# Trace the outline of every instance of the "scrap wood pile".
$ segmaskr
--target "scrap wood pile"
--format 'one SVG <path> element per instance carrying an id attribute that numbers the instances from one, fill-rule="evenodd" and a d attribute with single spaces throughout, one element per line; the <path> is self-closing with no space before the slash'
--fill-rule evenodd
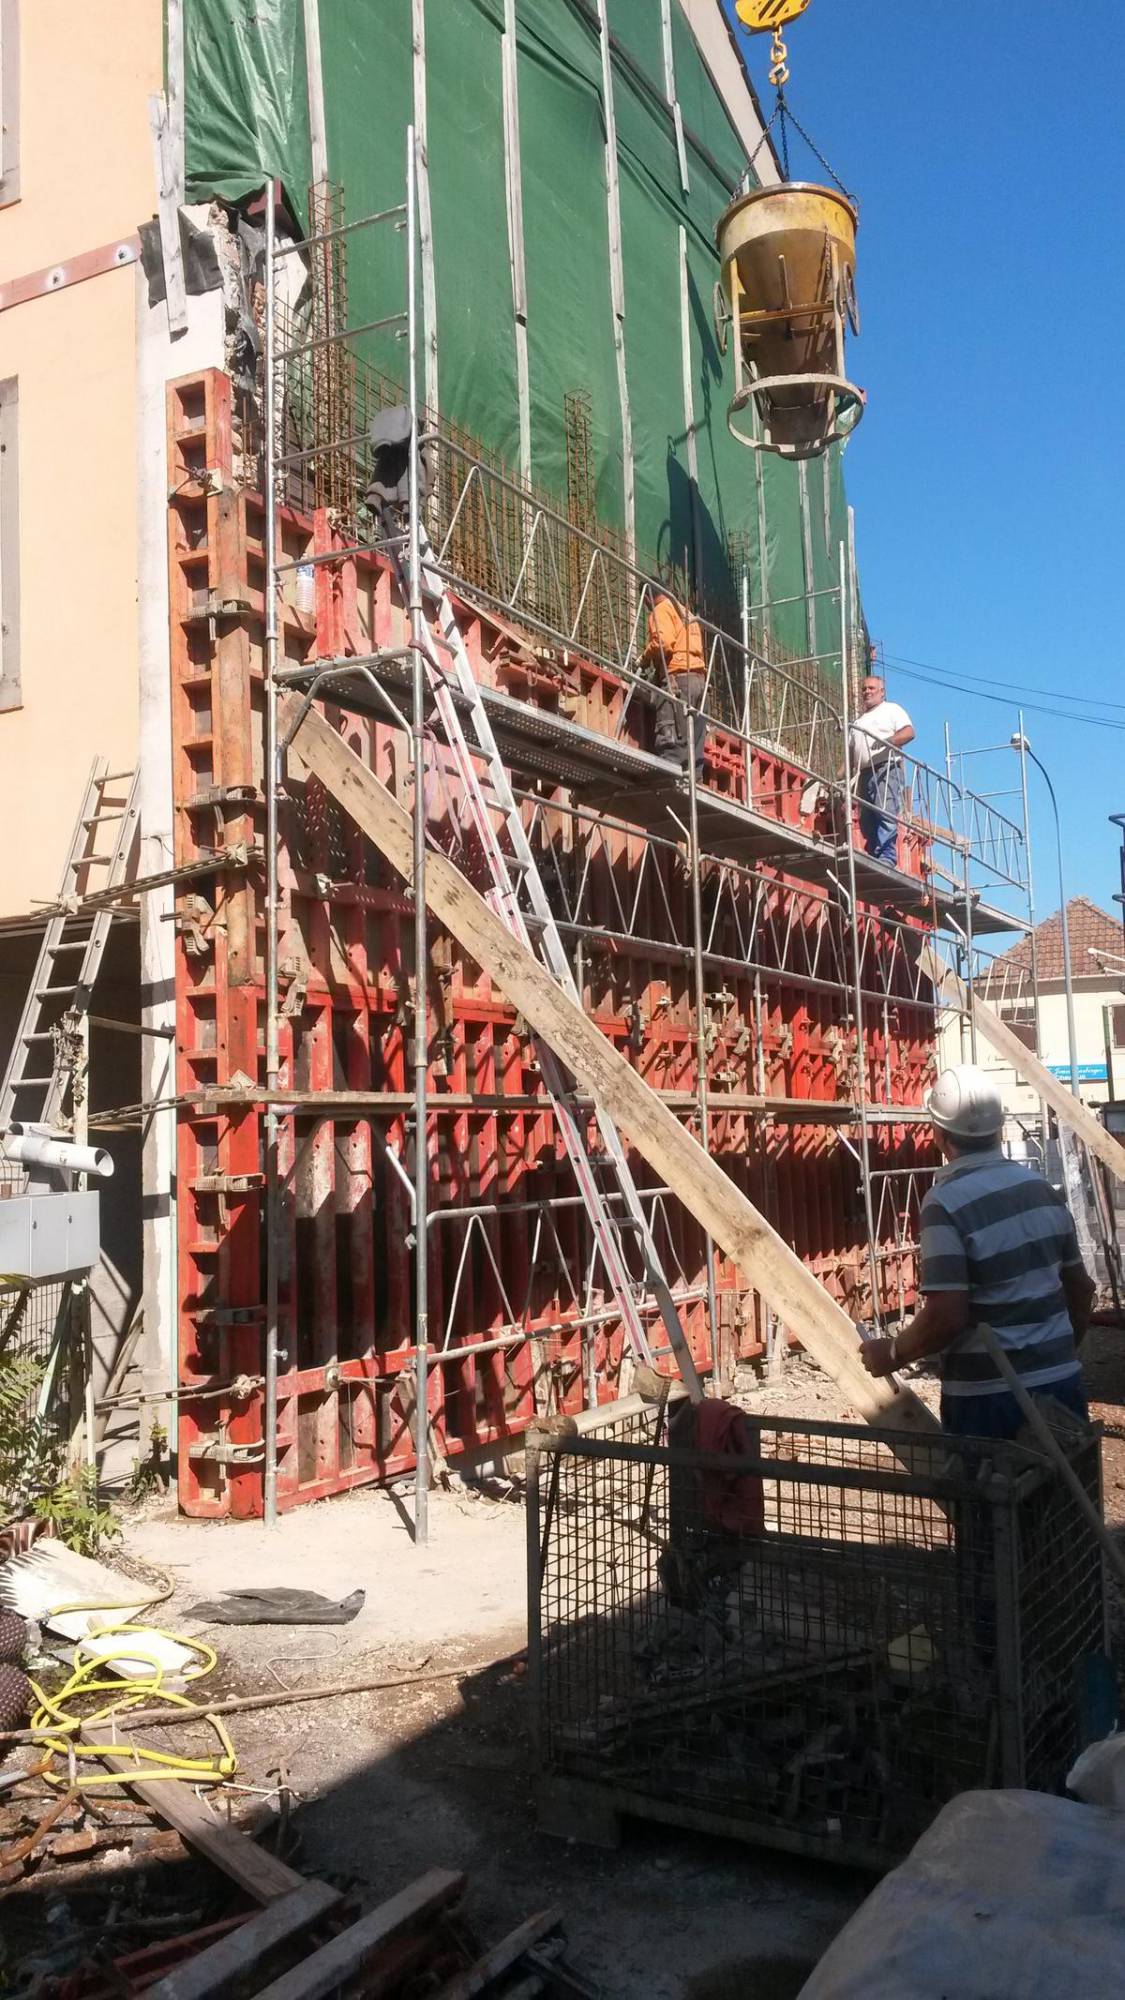
<path id="1" fill-rule="evenodd" d="M 45 1803 L 38 1764 L 9 1789 L 0 1811 L 4 1885 L 0 1892 L 0 1992 L 37 2000 L 103 2000 L 144 1992 L 157 2000 L 206 2000 L 206 1996 L 268 1996 L 268 2000 L 309 2000 L 323 1994 L 386 1995 L 389 2000 L 469 2000 L 469 1996 L 591 1995 L 594 1990 L 565 1964 L 557 1909 L 539 1912 L 494 1943 L 484 1944 L 459 1909 L 466 1885 L 464 1875 L 436 1867 L 368 1910 L 341 1887 L 305 1874 L 253 1836 L 269 1825 L 283 1846 L 293 1829 L 267 1805 L 242 1822 L 226 1819 L 196 1797 L 183 1780 L 133 1781 L 123 1771 L 119 1793 L 147 1785 L 158 1799 L 138 1805 L 125 1796 L 79 1799 L 69 1790 Z"/>
<path id="2" fill-rule="evenodd" d="M 210 1701 L 182 1691 L 210 1670 L 215 1656 L 203 1643 L 130 1621 L 164 1595 L 51 1545 L 0 1568 L 0 1618 L 0 1652 L 7 1642 L 11 1703 L 0 1719 L 0 1993 L 44 2000 L 93 2000 L 144 1992 L 169 2000 L 229 1994 L 299 2000 L 336 1992 L 404 2000 L 467 2000 L 470 1995 L 588 1994 L 593 1990 L 564 1964 L 556 1910 L 541 1911 L 494 1944 L 479 1940 L 459 1908 L 465 1877 L 436 1867 L 369 1909 L 348 1885 L 308 1877 L 293 1865 L 293 1831 L 286 1774 L 276 1773 L 275 1805 L 261 1801 L 239 1821 L 230 1811 L 237 1760 L 223 1718 L 236 1711 L 402 1684 L 373 1680 Z M 76 1644 L 64 1668 L 49 1648 L 63 1630 Z"/>

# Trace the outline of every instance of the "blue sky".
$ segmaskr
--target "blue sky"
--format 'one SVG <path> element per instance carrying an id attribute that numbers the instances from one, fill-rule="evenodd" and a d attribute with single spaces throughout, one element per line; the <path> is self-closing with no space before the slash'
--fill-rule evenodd
<path id="1" fill-rule="evenodd" d="M 1121 208 L 1125 186 L 1125 22 L 1119 0 L 1089 0 L 1074 10 L 1039 0 L 992 0 L 976 8 L 921 0 L 817 0 L 788 30 L 791 106 L 861 207 L 857 278 L 863 330 L 851 350 L 852 375 L 869 391 L 868 412 L 846 455 L 848 493 L 856 508 L 860 579 L 870 628 L 887 652 L 889 691 L 912 711 L 925 760 L 941 764 L 945 720 L 963 748 L 1007 740 L 1021 695 L 991 686 L 1001 703 L 983 700 L 984 677 L 1046 692 L 1026 695 L 1025 732 L 1053 777 L 1062 821 L 1067 895 L 1084 891 L 1113 911 L 1119 837 L 1106 815 L 1125 810 L 1125 277 Z M 1053 825 L 1043 783 L 1033 771 L 1032 825 L 1038 913 L 1057 907 Z M 750 70 L 769 110 L 768 38 L 743 38 Z M 977 762 L 981 791 L 1013 782 L 1015 759 Z M 818 178 L 819 169 L 797 144 L 793 177 Z M 1100 726 L 1036 712 L 1034 705 L 1100 719 Z"/>

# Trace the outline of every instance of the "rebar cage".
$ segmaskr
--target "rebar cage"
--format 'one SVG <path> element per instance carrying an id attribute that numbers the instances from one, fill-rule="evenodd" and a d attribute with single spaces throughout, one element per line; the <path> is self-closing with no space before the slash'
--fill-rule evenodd
<path id="1" fill-rule="evenodd" d="M 529 1647 L 545 1825 L 577 1832 L 594 1817 L 604 1838 L 618 1814 L 639 1814 L 852 1864 L 882 1867 L 902 1856 L 946 1800 L 968 1787 L 1058 1788 L 1078 1747 L 1077 1664 L 1106 1646 L 1101 1554 L 1056 1468 L 1031 1449 L 989 1441 L 904 1437 L 863 1427 L 746 1418 L 755 1455 L 735 1457 L 584 1437 L 537 1438 L 528 1465 Z M 1100 1458 L 1096 1431 L 1065 1439 L 1079 1477 L 1097 1495 Z"/>

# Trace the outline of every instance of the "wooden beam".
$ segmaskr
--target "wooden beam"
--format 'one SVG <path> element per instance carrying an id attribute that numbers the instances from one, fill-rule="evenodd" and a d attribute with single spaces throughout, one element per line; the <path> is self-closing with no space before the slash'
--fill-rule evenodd
<path id="1" fill-rule="evenodd" d="M 324 89 L 319 14 L 319 0 L 303 0 L 307 102 L 310 134 L 311 179 L 314 185 L 321 185 L 328 177 Z"/>
<path id="2" fill-rule="evenodd" d="M 169 169 L 171 174 L 173 198 L 178 208 L 186 199 L 185 123 L 185 47 L 184 0 L 167 0 L 167 103 L 169 146 Z"/>
<path id="3" fill-rule="evenodd" d="M 277 1900 L 242 1925 L 160 1979 L 149 1991 L 149 2000 L 222 2000 L 274 1951 L 293 1940 L 342 1901 L 341 1893 L 322 1882 L 311 1878 L 298 1889 Z"/>
<path id="4" fill-rule="evenodd" d="M 1116 1178 L 1125 1182 L 1125 1147 L 1107 1132 L 1096 1115 L 1021 1042 L 1014 1032 L 984 1000 L 973 995 L 972 1010 L 978 1032 L 1014 1069 Z M 942 999 L 958 1012 L 969 1012 L 969 996 L 963 983 L 953 970 L 942 966 L 930 948 L 922 954 L 921 965 Z"/>
<path id="5" fill-rule="evenodd" d="M 505 0 L 505 28 L 501 38 L 502 84 L 506 196 L 519 420 L 519 465 L 521 478 L 526 485 L 531 483 L 530 377 L 529 372 L 528 322 L 520 140 L 516 0 Z"/>
<path id="6" fill-rule="evenodd" d="M 757 178 L 763 184 L 774 183 L 782 178 L 771 145 L 760 146 L 763 132 L 759 105 L 735 49 L 732 33 L 714 0 L 677 0 L 686 20 L 712 84 L 743 147 L 747 160 L 754 159 Z"/>
<path id="7" fill-rule="evenodd" d="M 620 1128 L 865 1418 L 907 1429 L 932 1431 L 933 1419 L 913 1394 L 863 1370 L 856 1327 L 782 1238 L 557 982 L 510 932 L 448 858 L 431 849 L 426 862 L 426 901 L 439 919 Z M 281 699 L 282 730 L 293 733 L 290 755 L 312 772 L 408 882 L 412 871 L 412 828 L 409 814 L 314 709 L 301 718 L 301 700 L 290 695 Z"/>
<path id="8" fill-rule="evenodd" d="M 434 240 L 428 162 L 428 132 L 425 0 L 412 0 L 412 71 L 417 180 L 418 219 L 423 308 L 423 386 L 426 407 L 431 416 L 436 416 L 439 406 L 438 365 L 438 337 Z"/>
<path id="9" fill-rule="evenodd" d="M 636 560 L 635 475 L 631 409 L 626 360 L 625 331 L 625 296 L 617 137 L 615 115 L 612 54 L 606 0 L 597 0 L 602 77 L 602 90 L 605 143 L 604 150 L 611 302 L 622 437 L 622 471 L 626 553 L 630 563 Z"/>
<path id="10" fill-rule="evenodd" d="M 487 1952 L 470 1967 L 456 1975 L 440 1989 L 437 2000 L 472 2000 L 515 1964 L 529 1950 L 560 1923 L 559 1909 L 549 1909 L 526 1920 Z"/>
<path id="11" fill-rule="evenodd" d="M 163 94 L 152 94 L 149 99 L 149 116 L 158 200 L 157 207 L 166 293 L 166 309 L 170 336 L 174 338 L 186 332 L 188 323 L 187 300 L 180 235 L 179 212 L 176 200 L 173 143 L 167 102 Z"/>
<path id="12" fill-rule="evenodd" d="M 413 1925 L 430 1918 L 462 1895 L 465 1876 L 435 1868 L 371 1912 L 297 1966 L 261 1990 L 258 2000 L 319 2000 L 368 1968 L 385 1947 Z M 388 1991 L 388 1979 L 371 1970 L 362 1990 L 370 1998 Z"/>
<path id="13" fill-rule="evenodd" d="M 687 197 L 690 191 L 682 115 L 677 94 L 671 12 L 671 0 L 660 0 L 665 96 L 672 109 L 674 132 L 682 194 Z"/>
<path id="14" fill-rule="evenodd" d="M 678 272 L 681 330 L 681 359 L 683 415 L 689 483 L 689 496 L 692 537 L 692 586 L 697 602 L 704 589 L 698 455 L 693 388 L 693 364 L 687 240 L 686 228 L 681 224 L 678 230 Z"/>
<path id="15" fill-rule="evenodd" d="M 211 1811 L 181 1779 L 146 1779 L 145 1768 L 129 1755 L 127 1740 L 123 1738 L 119 1751 L 100 1747 L 101 1760 L 179 1834 L 184 1841 L 217 1867 L 257 1902 L 267 1905 L 305 1886 L 308 1879 Z M 82 1741 L 102 1746 L 103 1731 L 95 1724 L 83 1727 Z"/>

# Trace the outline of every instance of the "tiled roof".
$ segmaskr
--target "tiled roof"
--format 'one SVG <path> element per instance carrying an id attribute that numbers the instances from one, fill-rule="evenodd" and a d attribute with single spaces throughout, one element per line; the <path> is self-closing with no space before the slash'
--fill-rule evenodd
<path id="1" fill-rule="evenodd" d="M 1068 899 L 1067 906 L 1073 978 L 1097 976 L 1102 968 L 1090 955 L 1091 949 L 1121 958 L 1125 953 L 1121 919 L 1107 913 L 1084 895 Z M 1061 981 L 1063 977 L 1062 928 L 1060 912 L 1055 912 L 1038 925 L 1034 933 L 1039 981 Z M 1031 936 L 1023 939 L 1003 956 L 999 963 L 1009 967 L 1031 969 Z"/>

